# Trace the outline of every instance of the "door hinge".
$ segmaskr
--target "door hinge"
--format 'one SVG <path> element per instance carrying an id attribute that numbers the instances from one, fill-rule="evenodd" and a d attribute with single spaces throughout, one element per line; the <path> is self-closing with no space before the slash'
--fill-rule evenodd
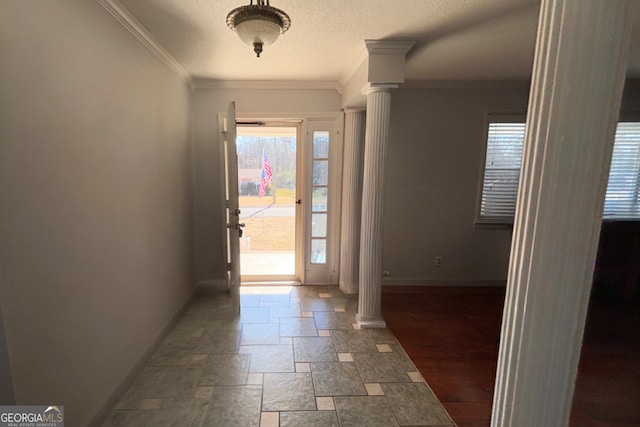
<path id="1" fill-rule="evenodd" d="M 227 263 L 226 265 L 226 269 L 227 271 L 231 271 L 232 269 L 232 263 Z"/>

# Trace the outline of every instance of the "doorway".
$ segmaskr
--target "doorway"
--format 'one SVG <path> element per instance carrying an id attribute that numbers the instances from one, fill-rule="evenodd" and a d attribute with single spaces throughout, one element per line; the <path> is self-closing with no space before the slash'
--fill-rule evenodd
<path id="1" fill-rule="evenodd" d="M 240 220 L 245 226 L 240 241 L 241 278 L 243 282 L 260 281 L 298 281 L 298 236 L 296 232 L 299 228 L 297 211 L 298 191 L 298 146 L 299 126 L 290 124 L 266 123 L 244 125 L 239 123 L 237 129 L 238 180 Z"/>

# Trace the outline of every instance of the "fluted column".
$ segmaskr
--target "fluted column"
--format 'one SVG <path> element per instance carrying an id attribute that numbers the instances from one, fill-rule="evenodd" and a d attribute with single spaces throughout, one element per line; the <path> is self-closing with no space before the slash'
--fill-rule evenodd
<path id="1" fill-rule="evenodd" d="M 568 425 L 593 273 L 614 136 L 627 64 L 627 54 L 638 3 L 631 0 L 543 0 L 541 6 L 520 182 L 499 353 L 492 420 L 492 427 L 563 427 Z"/>
<path id="2" fill-rule="evenodd" d="M 358 314 L 356 318 L 361 327 L 374 328 L 387 326 L 381 316 L 382 255 L 383 194 L 384 167 L 389 128 L 391 105 L 391 89 L 398 85 L 371 85 L 367 94 L 367 104 L 363 185 L 361 229 L 360 245 L 359 300 Z"/>
<path id="3" fill-rule="evenodd" d="M 346 294 L 354 294 L 358 292 L 360 235 L 362 195 L 363 166 L 365 131 L 365 112 L 361 110 L 345 110 L 344 152 L 342 203 L 341 234 L 340 257 L 341 257 L 339 287 Z"/>

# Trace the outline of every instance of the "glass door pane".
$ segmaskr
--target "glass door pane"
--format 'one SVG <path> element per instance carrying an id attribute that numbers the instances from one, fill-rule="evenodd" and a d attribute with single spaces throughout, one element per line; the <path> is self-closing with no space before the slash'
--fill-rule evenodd
<path id="1" fill-rule="evenodd" d="M 237 143 L 239 170 L 240 221 L 246 224 L 241 240 L 241 272 L 243 280 L 279 278 L 296 279 L 296 189 L 297 127 L 273 127 L 269 126 L 251 127 L 239 127 Z"/>
<path id="2" fill-rule="evenodd" d="M 328 206 L 327 199 L 329 192 L 329 152 L 330 136 L 328 131 L 314 131 L 312 142 L 313 147 L 312 154 L 312 162 L 313 166 L 312 175 L 312 205 L 311 228 L 311 247 L 310 260 L 312 264 L 325 264 L 327 261 L 327 218 Z"/>

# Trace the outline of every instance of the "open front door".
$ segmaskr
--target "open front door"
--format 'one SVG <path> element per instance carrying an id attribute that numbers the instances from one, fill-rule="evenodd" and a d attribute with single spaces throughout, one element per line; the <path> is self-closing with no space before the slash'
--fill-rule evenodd
<path id="1" fill-rule="evenodd" d="M 242 236 L 244 224 L 239 221 L 240 214 L 238 192 L 238 164 L 236 144 L 236 133 L 235 102 L 230 102 L 226 117 L 223 121 L 223 133 L 225 201 L 226 235 L 227 273 L 228 286 L 229 291 L 239 311 L 240 267 L 240 251 L 239 240 Z"/>

